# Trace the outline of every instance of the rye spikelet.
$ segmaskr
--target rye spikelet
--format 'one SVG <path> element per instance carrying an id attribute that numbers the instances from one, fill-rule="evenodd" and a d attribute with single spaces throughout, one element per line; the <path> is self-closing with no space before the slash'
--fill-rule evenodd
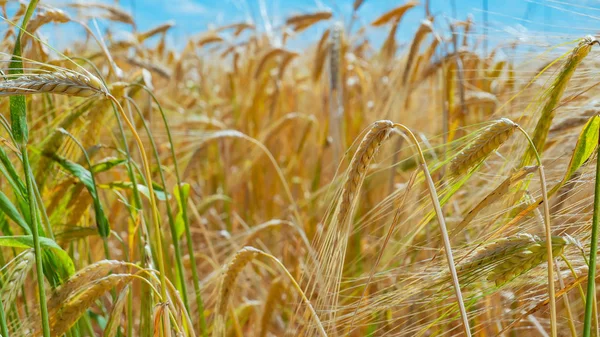
<path id="1" fill-rule="evenodd" d="M 539 265 L 547 260 L 546 241 L 536 236 L 528 234 L 519 234 L 515 236 L 497 240 L 479 249 L 473 257 L 457 266 L 457 270 L 461 279 L 468 283 L 486 274 L 488 281 L 493 282 L 498 286 L 502 286 Z M 560 255 L 566 246 L 572 242 L 569 238 L 560 236 L 553 236 L 551 241 L 553 255 L 556 256 Z"/>
<path id="2" fill-rule="evenodd" d="M 483 131 L 464 149 L 453 158 L 450 163 L 450 173 L 455 176 L 465 173 L 484 160 L 490 154 L 506 141 L 510 137 L 517 127 L 517 124 L 506 118 L 501 118 L 495 122 Z"/>
<path id="3" fill-rule="evenodd" d="M 4 310 L 6 313 L 16 297 L 34 263 L 35 259 L 33 250 L 28 250 L 17 256 L 10 264 L 14 263 L 14 268 L 13 266 L 1 289 L 1 297 Z"/>
<path id="4" fill-rule="evenodd" d="M 88 74 L 84 75 L 70 71 L 57 71 L 55 72 L 21 76 L 17 78 L 8 80 L 0 83 L 0 96 L 25 95 L 43 93 L 49 93 L 72 96 L 87 97 L 98 95 L 104 95 L 107 93 L 102 82 L 92 74 Z"/>

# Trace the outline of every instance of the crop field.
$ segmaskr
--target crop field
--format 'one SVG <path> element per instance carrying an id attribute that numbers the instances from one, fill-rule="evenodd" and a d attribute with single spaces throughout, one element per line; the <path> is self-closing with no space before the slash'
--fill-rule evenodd
<path id="1" fill-rule="evenodd" d="M 232 22 L 188 35 L 182 43 L 172 43 L 173 22 L 167 21 L 148 30 L 137 29 L 137 17 L 116 2 L 0 1 L 0 291 L 0 337 L 230 336 L 355 336 L 539 336 L 600 337 L 596 263 L 600 206 L 600 42 L 592 35 L 565 34 L 551 43 L 535 45 L 515 39 L 488 39 L 484 24 L 461 12 L 465 20 L 449 19 L 429 9 L 429 1 L 401 1 L 366 21 L 361 15 L 367 0 L 349 1 L 352 12 L 343 19 L 330 10 L 287 13 L 279 25 L 269 26 L 249 21 Z M 426 13 L 409 33 L 402 33 L 404 18 L 418 10 Z"/>

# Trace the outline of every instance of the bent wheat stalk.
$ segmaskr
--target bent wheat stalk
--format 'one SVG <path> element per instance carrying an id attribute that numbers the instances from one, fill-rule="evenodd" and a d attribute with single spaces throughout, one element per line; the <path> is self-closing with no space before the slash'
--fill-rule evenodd
<path id="1" fill-rule="evenodd" d="M 550 216 L 550 211 L 546 180 L 543 166 L 541 158 L 534 142 L 527 132 L 522 127 L 516 124 L 517 128 L 524 136 L 527 140 L 534 155 L 538 163 L 538 172 L 540 181 L 543 204 L 544 212 L 544 218 L 545 236 L 546 242 L 552 242 L 552 238 Z M 556 306 L 554 280 L 553 263 L 554 259 L 552 245 L 548 243 L 546 246 L 547 250 L 546 252 L 547 256 L 548 294 L 550 303 L 551 325 L 551 333 L 553 337 L 557 337 L 557 327 Z"/>
<path id="2" fill-rule="evenodd" d="M 445 220 L 434 183 L 432 179 L 422 150 L 417 139 L 411 130 L 402 124 L 397 123 L 393 125 L 403 131 L 413 143 L 415 145 L 419 159 L 421 168 L 424 174 L 428 189 L 429 194 L 437 217 L 443 241 L 447 261 L 452 278 L 455 295 L 461 315 L 463 328 L 466 336 L 470 337 L 471 333 L 467 314 L 463 299 L 457 274 L 448 233 L 446 226 Z"/>

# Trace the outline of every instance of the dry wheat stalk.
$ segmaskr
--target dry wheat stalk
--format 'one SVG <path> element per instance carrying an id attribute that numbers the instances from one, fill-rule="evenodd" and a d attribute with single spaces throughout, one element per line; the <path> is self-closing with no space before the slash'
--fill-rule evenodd
<path id="1" fill-rule="evenodd" d="M 455 176 L 462 174 L 466 172 L 478 164 L 507 140 L 517 128 L 517 124 L 506 118 L 501 118 L 495 122 L 483 131 L 479 133 L 475 139 L 464 149 L 451 160 L 449 171 Z"/>
<path id="2" fill-rule="evenodd" d="M 35 259 L 33 250 L 27 250 L 13 259 L 10 264 L 14 263 L 15 264 L 12 268 L 9 275 L 4 282 L 1 291 L 2 304 L 6 313 L 15 299 L 20 289 L 23 285 L 27 275 L 33 266 Z"/>
<path id="3" fill-rule="evenodd" d="M 46 93 L 84 97 L 88 97 L 98 95 L 106 95 L 107 92 L 103 84 L 98 78 L 91 74 L 82 74 L 65 70 L 33 75 L 26 75 L 0 82 L 0 96 L 25 95 L 31 94 Z"/>

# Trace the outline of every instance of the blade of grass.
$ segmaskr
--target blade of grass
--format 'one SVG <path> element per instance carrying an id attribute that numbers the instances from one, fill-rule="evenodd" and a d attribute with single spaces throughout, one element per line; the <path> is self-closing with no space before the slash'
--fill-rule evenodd
<path id="1" fill-rule="evenodd" d="M 584 318 L 583 337 L 590 337 L 591 335 L 592 311 L 595 298 L 595 293 L 594 289 L 595 281 L 596 267 L 598 244 L 598 230 L 600 211 L 600 152 L 597 156 L 596 171 L 594 193 L 594 203 L 592 225 L 592 229 L 590 247 L 589 270 L 588 272 L 586 302 Z M 600 136 L 597 141 L 600 145 Z M 600 151 L 600 146 L 598 146 L 598 150 Z"/>

